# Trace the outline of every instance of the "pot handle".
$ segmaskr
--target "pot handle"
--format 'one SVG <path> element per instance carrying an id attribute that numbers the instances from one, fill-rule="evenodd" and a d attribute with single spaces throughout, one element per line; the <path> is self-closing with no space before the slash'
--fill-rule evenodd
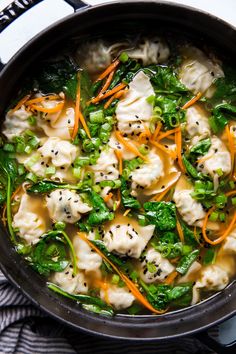
<path id="1" fill-rule="evenodd" d="M 21 15 L 29 9 L 42 1 L 43 0 L 15 0 L 9 5 L 1 12 L 0 13 L 0 33 L 11 23 L 15 20 Z M 75 12 L 76 11 L 81 8 L 89 6 L 89 5 L 85 3 L 81 0 L 63 0 L 65 1 L 74 8 Z"/>

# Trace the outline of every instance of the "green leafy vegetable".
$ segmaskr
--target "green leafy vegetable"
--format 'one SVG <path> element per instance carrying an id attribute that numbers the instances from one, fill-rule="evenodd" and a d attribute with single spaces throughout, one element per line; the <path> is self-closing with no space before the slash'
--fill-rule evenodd
<path id="1" fill-rule="evenodd" d="M 141 206 L 137 199 L 131 196 L 130 193 L 131 192 L 129 188 L 127 187 L 127 183 L 124 177 L 122 175 L 121 177 L 121 197 L 122 203 L 125 208 L 137 209 L 141 208 Z"/>
<path id="2" fill-rule="evenodd" d="M 105 221 L 109 221 L 113 220 L 114 216 L 114 213 L 109 210 L 106 205 L 103 199 L 96 192 L 92 191 L 89 194 L 89 199 L 93 209 L 89 214 L 87 221 L 88 226 L 93 226 L 101 224 L 105 222 Z"/>
<path id="3" fill-rule="evenodd" d="M 56 285 L 52 283 L 48 282 L 47 284 L 49 289 L 53 291 L 70 299 L 77 301 L 77 302 L 82 304 L 84 308 L 93 312 L 105 315 L 110 315 L 111 317 L 114 313 L 113 309 L 104 302 L 99 298 L 87 295 L 81 294 L 71 294 L 63 290 L 63 289 Z"/>
<path id="4" fill-rule="evenodd" d="M 198 156 L 202 156 L 206 154 L 211 146 L 211 142 L 210 138 L 208 138 L 200 141 L 190 149 L 189 153 L 189 157 L 194 159 L 195 161 Z"/>
<path id="5" fill-rule="evenodd" d="M 217 249 L 219 248 L 216 247 L 210 247 L 212 248 L 208 248 L 205 253 L 203 257 L 203 264 L 205 265 L 214 264 L 216 257 L 217 253 Z"/>
<path id="6" fill-rule="evenodd" d="M 225 75 L 226 76 L 222 78 L 218 78 L 215 82 L 216 90 L 214 94 L 212 99 L 209 101 L 215 101 L 226 100 L 227 102 L 231 102 L 236 100 L 236 73 L 235 68 L 234 68 L 230 66 L 224 66 L 223 69 Z"/>
<path id="7" fill-rule="evenodd" d="M 152 76 L 151 77 L 151 82 L 153 83 L 154 87 L 157 91 L 157 92 L 172 93 L 184 93 L 188 92 L 188 89 L 181 83 L 177 77 L 176 73 L 174 72 L 172 68 L 168 67 L 158 66 L 153 67 L 155 68 L 151 67 L 157 72 Z"/>
<path id="8" fill-rule="evenodd" d="M 177 271 L 181 274 L 183 275 L 187 273 L 188 270 L 192 264 L 197 258 L 199 254 L 199 250 L 195 249 L 197 250 L 194 250 L 189 254 L 182 257 L 177 265 L 176 270 Z"/>
<path id="9" fill-rule="evenodd" d="M 54 230 L 42 235 L 42 239 L 36 244 L 32 252 L 31 259 L 32 264 L 33 268 L 43 275 L 48 276 L 51 271 L 60 272 L 64 270 L 68 266 L 69 262 L 67 258 L 65 246 L 68 245 L 71 252 L 72 257 L 73 269 L 73 274 L 76 274 L 76 257 L 73 246 L 67 234 L 62 230 Z"/>
<path id="10" fill-rule="evenodd" d="M 231 105 L 227 103 L 222 103 L 214 107 L 212 114 L 212 115 L 209 120 L 211 128 L 215 134 L 221 132 L 228 123 L 229 119 L 236 119 L 236 106 Z"/>
<path id="11" fill-rule="evenodd" d="M 146 212 L 145 215 L 151 224 L 155 225 L 157 230 L 163 231 L 167 231 L 172 230 L 176 227 L 176 209 L 174 204 L 170 202 L 166 202 L 162 201 L 160 202 L 148 202 L 144 203 L 144 208 Z"/>
<path id="12" fill-rule="evenodd" d="M 48 193 L 56 189 L 64 189 L 79 190 L 81 189 L 81 185 L 73 185 L 56 182 L 44 180 L 43 181 L 39 181 L 39 182 L 34 184 L 27 188 L 27 192 L 30 193 L 35 194 L 39 194 Z"/>

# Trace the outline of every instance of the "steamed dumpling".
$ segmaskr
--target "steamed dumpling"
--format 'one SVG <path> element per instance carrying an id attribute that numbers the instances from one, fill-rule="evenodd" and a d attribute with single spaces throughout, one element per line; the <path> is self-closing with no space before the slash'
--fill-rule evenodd
<path id="1" fill-rule="evenodd" d="M 25 106 L 21 106 L 21 108 L 15 111 L 11 110 L 6 114 L 5 120 L 3 124 L 3 128 L 2 133 L 6 136 L 9 141 L 12 141 L 15 136 L 19 136 L 21 135 L 28 129 L 32 130 L 32 126 L 29 124 L 28 119 L 32 114 L 31 113 L 26 111 Z"/>
<path id="2" fill-rule="evenodd" d="M 193 189 L 175 189 L 174 196 L 173 194 L 173 199 L 180 214 L 183 219 L 187 224 L 191 226 L 194 225 L 201 226 L 201 224 L 205 216 L 205 212 L 201 204 L 192 198 L 191 194 L 193 191 Z"/>
<path id="3" fill-rule="evenodd" d="M 202 139 L 207 137 L 210 136 L 211 131 L 210 130 L 210 126 L 208 120 L 207 114 L 205 113 L 203 109 L 196 105 L 193 106 L 187 109 L 186 114 L 186 130 L 188 135 L 191 139 L 195 137 Z"/>
<path id="4" fill-rule="evenodd" d="M 46 202 L 49 213 L 51 219 L 57 222 L 58 221 L 69 223 L 74 223 L 80 219 L 82 214 L 89 212 L 92 208 L 88 204 L 83 202 L 79 195 L 73 191 L 66 189 L 57 189 L 49 194 L 46 198 Z"/>
<path id="5" fill-rule="evenodd" d="M 153 183 L 157 182 L 158 179 L 163 176 L 164 172 L 164 168 L 163 163 L 161 159 L 157 154 L 152 151 L 148 154 L 148 162 L 146 162 L 140 166 L 131 173 L 132 187 L 132 189 L 136 189 L 139 186 L 146 188 L 151 186 Z"/>
<path id="6" fill-rule="evenodd" d="M 154 232 L 155 226 L 153 225 L 144 226 L 144 227 L 138 225 L 134 227 L 129 224 L 122 225 L 118 224 L 113 224 L 110 228 L 104 235 L 103 241 L 105 245 L 110 252 L 115 252 L 121 255 L 126 255 L 135 258 L 139 258 L 142 252 L 151 238 Z"/>
<path id="7" fill-rule="evenodd" d="M 149 123 L 151 118 L 153 114 L 153 108 L 152 104 L 147 102 L 147 98 L 155 94 L 149 78 L 143 71 L 139 71 L 135 76 L 129 85 L 129 88 L 123 99 L 121 99 L 117 105 L 116 112 L 118 123 L 118 129 L 123 133 L 129 134 L 133 133 L 137 134 L 141 132 L 145 131 L 145 126 L 149 127 Z"/>
<path id="8" fill-rule="evenodd" d="M 222 251 L 228 254 L 231 253 L 231 254 L 236 253 L 236 227 L 235 229 L 231 231 L 231 232 L 227 237 L 224 242 L 222 247 Z"/>
<path id="9" fill-rule="evenodd" d="M 144 66 L 152 64 L 155 64 L 162 63 L 166 62 L 170 54 L 170 51 L 168 45 L 161 39 L 157 37 L 149 39 L 145 38 L 138 43 L 136 47 L 133 49 L 126 49 L 127 54 L 128 52 L 129 57 L 137 60 L 141 60 Z"/>
<path id="10" fill-rule="evenodd" d="M 142 280 L 146 283 L 152 283 L 158 281 L 164 281 L 167 276 L 175 270 L 174 266 L 166 259 L 162 257 L 160 253 L 153 248 L 149 248 L 142 258 L 143 260 L 141 264 L 141 269 L 140 276 Z M 154 266 L 155 271 L 151 272 L 148 269 L 147 264 L 150 264 Z"/>
<path id="11" fill-rule="evenodd" d="M 231 169 L 231 159 L 230 154 L 223 142 L 218 138 L 219 137 L 214 136 L 211 139 L 211 146 L 208 152 L 204 155 L 203 160 L 205 161 L 201 161 L 201 157 L 197 167 L 199 169 L 198 170 L 206 174 L 209 174 L 213 179 L 216 187 L 218 186 L 218 182 L 219 176 L 216 171 L 221 170 L 224 176 L 230 173 Z"/>
<path id="12" fill-rule="evenodd" d="M 214 91 L 214 87 L 213 85 L 216 79 L 223 77 L 225 76 L 219 64 L 208 57 L 200 50 L 198 48 L 190 46 L 185 46 L 181 51 L 184 59 L 181 65 L 179 73 L 179 77 L 181 82 L 191 91 L 195 94 L 200 92 L 209 98 L 213 95 Z"/>
<path id="13" fill-rule="evenodd" d="M 203 288 L 210 291 L 212 290 L 216 291 L 224 289 L 229 282 L 229 279 L 227 271 L 215 264 L 204 268 L 201 273 L 200 278 L 196 283 L 195 286 L 197 288 Z"/>
<path id="14" fill-rule="evenodd" d="M 77 259 L 77 266 L 80 270 L 84 270 L 86 272 L 96 272 L 98 275 L 100 271 L 99 269 L 102 264 L 102 259 L 100 255 L 99 255 L 91 249 L 89 245 L 78 236 L 75 236 L 73 240 L 73 244 Z"/>
<path id="15" fill-rule="evenodd" d="M 37 208 L 40 208 L 40 202 L 36 199 L 33 198 L 26 194 L 23 194 L 21 198 L 19 209 L 13 218 L 13 228 L 18 229 L 19 236 L 24 239 L 27 244 L 36 244 L 39 240 L 41 235 L 46 232 L 46 222 L 42 216 L 37 212 Z"/>
<path id="16" fill-rule="evenodd" d="M 76 275 L 73 275 L 73 267 L 70 265 L 61 272 L 56 272 L 52 275 L 50 280 L 54 283 L 60 287 L 65 291 L 69 293 L 76 294 L 86 294 L 88 291 L 88 283 L 87 283 L 84 275 L 82 272 L 78 271 Z"/>
<path id="17" fill-rule="evenodd" d="M 109 148 L 110 149 L 103 150 L 100 155 L 96 163 L 96 165 L 91 166 L 91 168 L 94 172 L 95 183 L 100 182 L 106 180 L 115 180 L 119 178 L 118 163 L 118 161 L 115 154 L 113 149 Z"/>
<path id="18" fill-rule="evenodd" d="M 109 285 L 109 286 L 107 290 L 101 289 L 100 294 L 102 300 L 104 301 L 108 301 L 115 309 L 119 310 L 129 308 L 133 303 L 135 299 L 134 295 L 130 292 L 129 292 L 128 288 L 124 287 L 119 287 L 115 285 Z"/>

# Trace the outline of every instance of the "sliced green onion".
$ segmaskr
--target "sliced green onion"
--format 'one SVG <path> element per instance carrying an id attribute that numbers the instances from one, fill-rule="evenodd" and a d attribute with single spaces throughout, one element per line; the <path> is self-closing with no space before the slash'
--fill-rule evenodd
<path id="1" fill-rule="evenodd" d="M 25 172 L 25 168 L 24 165 L 20 165 L 22 164 L 18 165 L 18 173 L 21 177 Z"/>
<path id="2" fill-rule="evenodd" d="M 147 145 L 143 144 L 139 147 L 139 150 L 141 154 L 146 155 L 148 154 L 150 149 L 149 148 Z"/>
<path id="3" fill-rule="evenodd" d="M 154 110 L 154 114 L 158 115 L 159 116 L 163 114 L 161 113 L 163 113 L 161 108 L 159 106 L 155 106 Z"/>
<path id="4" fill-rule="evenodd" d="M 40 155 L 36 153 L 37 154 L 35 154 L 29 158 L 29 159 L 25 164 L 25 165 L 27 168 L 31 168 L 40 158 Z"/>
<path id="5" fill-rule="evenodd" d="M 49 166 L 51 167 L 47 167 L 45 171 L 45 174 L 48 175 L 54 175 L 56 172 L 56 168 L 53 166 Z"/>
<path id="6" fill-rule="evenodd" d="M 192 246 L 188 245 L 183 245 L 182 248 L 182 254 L 185 255 L 190 254 L 188 253 L 192 252 L 193 249 Z"/>
<path id="7" fill-rule="evenodd" d="M 234 189 L 235 187 L 235 182 L 233 181 L 229 181 L 229 185 L 231 189 Z"/>
<path id="8" fill-rule="evenodd" d="M 24 132 L 24 135 L 31 137 L 35 137 L 36 136 L 34 132 L 28 129 Z"/>
<path id="9" fill-rule="evenodd" d="M 30 139 L 29 138 L 28 144 L 33 148 L 34 148 L 38 147 L 40 140 L 35 136 L 33 137 Z"/>
<path id="10" fill-rule="evenodd" d="M 27 145 L 24 150 L 25 153 L 30 154 L 32 151 L 33 150 L 31 146 L 29 145 Z"/>
<path id="11" fill-rule="evenodd" d="M 97 110 L 99 111 L 92 112 L 91 111 L 89 115 L 90 119 L 90 122 L 93 123 L 103 123 L 104 121 L 104 115 L 103 110 Z"/>
<path id="12" fill-rule="evenodd" d="M 120 279 L 119 275 L 115 274 L 112 276 L 111 283 L 114 284 L 118 284 L 120 280 Z"/>
<path id="13" fill-rule="evenodd" d="M 4 143 L 3 149 L 4 151 L 11 152 L 15 152 L 15 146 L 13 144 L 7 143 L 5 145 Z"/>
<path id="14" fill-rule="evenodd" d="M 66 227 L 66 223 L 61 221 L 59 221 L 55 223 L 54 228 L 58 230 L 64 230 Z"/>
<path id="15" fill-rule="evenodd" d="M 34 173 L 30 172 L 26 175 L 26 179 L 27 179 L 33 182 L 34 183 L 38 182 L 37 181 L 37 177 Z"/>
<path id="16" fill-rule="evenodd" d="M 223 207 L 224 209 L 226 202 L 227 204 L 227 196 L 224 195 L 224 194 L 220 194 L 216 196 L 215 199 L 216 205 L 217 207 L 222 209 Z"/>
<path id="17" fill-rule="evenodd" d="M 32 116 L 28 117 L 28 119 L 27 119 L 29 124 L 32 126 L 35 126 L 37 124 L 37 120 L 35 116 L 31 115 Z"/>
<path id="18" fill-rule="evenodd" d="M 217 221 L 218 217 L 219 217 L 219 213 L 214 211 L 213 211 L 210 216 L 209 219 L 209 220 L 213 222 Z"/>
<path id="19" fill-rule="evenodd" d="M 146 101 L 150 104 L 154 104 L 156 96 L 154 95 L 152 95 L 148 97 L 147 96 Z"/>
<path id="20" fill-rule="evenodd" d="M 223 172 L 221 168 L 217 168 L 219 169 L 216 169 L 216 173 L 219 174 L 217 175 L 221 177 L 223 174 Z"/>
<path id="21" fill-rule="evenodd" d="M 97 193 L 100 193 L 101 191 L 101 187 L 98 185 L 94 185 L 93 187 L 93 191 Z"/>
<path id="22" fill-rule="evenodd" d="M 222 212 L 219 214 L 219 220 L 222 222 L 224 222 L 226 218 L 226 214 Z"/>
<path id="23" fill-rule="evenodd" d="M 73 176 L 78 179 L 82 178 L 81 177 L 81 167 L 74 167 L 72 171 L 73 171 Z"/>
<path id="24" fill-rule="evenodd" d="M 128 54 L 126 52 L 122 52 L 119 57 L 119 60 L 123 63 L 127 62 L 129 58 Z"/>
<path id="25" fill-rule="evenodd" d="M 157 266 L 156 268 L 155 264 L 148 262 L 147 264 L 147 268 L 150 273 L 156 273 L 157 269 Z"/>

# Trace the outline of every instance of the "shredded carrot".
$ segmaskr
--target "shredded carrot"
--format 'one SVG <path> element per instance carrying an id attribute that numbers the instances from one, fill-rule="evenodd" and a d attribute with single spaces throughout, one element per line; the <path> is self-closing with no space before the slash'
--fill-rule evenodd
<path id="1" fill-rule="evenodd" d="M 186 109 L 193 105 L 195 103 L 201 98 L 202 94 L 201 92 L 198 92 L 197 95 L 192 98 L 182 106 L 182 109 Z"/>
<path id="2" fill-rule="evenodd" d="M 98 103 L 98 102 L 107 98 L 111 96 L 119 91 L 124 89 L 125 88 L 127 84 L 123 83 L 121 83 L 119 84 L 112 89 L 108 91 L 105 93 L 101 94 L 101 95 L 96 97 L 89 101 L 90 104 L 90 102 L 93 103 Z"/>
<path id="3" fill-rule="evenodd" d="M 144 125 L 145 131 L 140 134 L 139 133 L 138 140 L 140 142 L 141 142 L 146 139 L 151 137 L 152 134 L 151 133 L 149 129 L 145 126 Z"/>
<path id="4" fill-rule="evenodd" d="M 109 287 L 107 282 L 106 281 L 102 281 L 97 279 L 96 280 L 94 284 L 94 286 L 99 288 L 103 289 L 104 293 L 104 298 L 106 303 L 110 305 L 110 303 L 108 295 L 108 291 Z"/>
<path id="5" fill-rule="evenodd" d="M 76 100 L 75 104 L 75 108 L 74 125 L 72 135 L 72 139 L 74 140 L 77 134 L 79 128 L 80 110 L 80 100 L 81 96 L 80 87 L 80 82 L 79 80 L 77 87 Z"/>
<path id="6" fill-rule="evenodd" d="M 179 131 L 180 129 L 180 127 L 176 127 L 176 128 L 169 130 L 161 134 L 159 134 L 158 138 L 157 136 L 157 141 L 159 141 L 167 137 L 169 138 L 169 136 Z"/>
<path id="7" fill-rule="evenodd" d="M 88 127 L 86 123 L 86 121 L 82 113 L 80 111 L 79 113 L 79 117 L 83 127 L 88 137 L 91 139 L 91 135 Z"/>
<path id="8" fill-rule="evenodd" d="M 135 154 L 135 155 L 140 157 L 144 160 L 146 161 L 149 159 L 146 156 L 142 155 L 138 149 L 134 146 L 133 145 L 133 144 L 126 140 L 122 135 L 120 131 L 115 131 L 115 133 L 117 140 L 129 150 Z"/>
<path id="9" fill-rule="evenodd" d="M 226 133 L 228 141 L 229 148 L 230 152 L 231 160 L 231 167 L 232 165 L 231 175 L 233 175 L 234 171 L 235 154 L 234 141 L 231 133 L 229 127 L 228 123 L 226 126 Z"/>
<path id="10" fill-rule="evenodd" d="M 204 220 L 202 229 L 202 233 L 204 238 L 206 242 L 212 245 L 216 245 L 222 242 L 228 236 L 235 224 L 236 220 L 236 210 L 231 221 L 227 228 L 223 233 L 221 236 L 214 240 L 209 239 L 206 232 L 206 227 L 209 216 L 213 210 L 214 208 L 213 206 L 207 213 Z"/>
<path id="11" fill-rule="evenodd" d="M 128 209 L 124 212 L 123 216 L 127 216 L 131 210 L 132 209 Z"/>
<path id="12" fill-rule="evenodd" d="M 113 193 L 110 192 L 110 193 L 105 196 L 104 198 L 104 202 L 106 203 L 113 197 Z"/>
<path id="13" fill-rule="evenodd" d="M 109 100 L 105 103 L 104 108 L 107 109 L 113 101 L 115 99 L 119 99 L 126 91 L 127 93 L 127 89 L 123 89 L 125 90 L 121 90 L 116 93 L 112 96 L 111 96 Z"/>
<path id="14" fill-rule="evenodd" d="M 107 78 L 105 83 L 97 95 L 97 96 L 92 99 L 91 102 L 95 103 L 100 100 L 100 99 L 103 95 L 106 90 L 107 90 L 110 85 L 111 82 L 114 75 L 114 71 L 111 71 Z"/>
<path id="15" fill-rule="evenodd" d="M 169 274 L 167 278 L 165 280 L 165 284 L 170 285 L 178 275 L 178 272 L 177 271 L 173 271 L 173 272 Z"/>
<path id="16" fill-rule="evenodd" d="M 176 153 L 177 151 L 178 164 L 182 172 L 185 173 L 185 169 L 183 164 L 181 152 L 182 148 L 182 138 L 181 129 L 175 133 Z"/>
<path id="17" fill-rule="evenodd" d="M 154 200 L 159 201 L 163 200 L 163 199 L 165 196 L 177 181 L 174 182 L 174 183 L 169 186 L 163 191 L 162 192 L 157 194 L 157 195 L 152 198 Z"/>
<path id="18" fill-rule="evenodd" d="M 58 100 L 59 98 L 59 96 L 55 95 L 49 95 L 47 96 L 43 96 L 35 98 L 32 99 L 27 101 L 25 104 L 27 106 L 37 103 L 40 103 L 46 100 L 47 101 L 54 100 Z"/>
<path id="19" fill-rule="evenodd" d="M 167 311 L 160 311 L 154 308 L 141 293 L 138 289 L 136 285 L 124 274 L 101 252 L 92 242 L 88 240 L 84 233 L 80 232 L 78 232 L 79 237 L 84 241 L 106 261 L 120 277 L 125 283 L 131 292 L 140 303 L 148 309 L 153 312 L 157 314 L 161 314 L 165 312 Z"/>
<path id="20" fill-rule="evenodd" d="M 163 124 L 159 121 L 157 124 L 156 128 L 153 134 L 152 139 L 153 140 L 155 141 L 161 129 L 162 125 Z"/>
<path id="21" fill-rule="evenodd" d="M 232 190 L 234 191 L 230 191 L 224 194 L 228 197 L 229 196 L 232 196 L 236 194 L 236 190 Z"/>
<path id="22" fill-rule="evenodd" d="M 34 110 L 50 114 L 58 112 L 62 109 L 64 105 L 64 101 L 63 101 L 59 103 L 55 106 L 56 107 L 50 108 L 42 107 L 38 105 L 33 104 L 30 106 L 31 110 Z"/>
<path id="23" fill-rule="evenodd" d="M 121 151 L 117 149 L 114 150 L 114 151 L 119 163 L 119 174 L 122 175 L 123 170 L 123 166 L 122 155 Z"/>
<path id="24" fill-rule="evenodd" d="M 118 59 L 116 60 L 110 64 L 104 72 L 100 74 L 96 81 L 95 82 L 101 81 L 102 80 L 107 76 L 111 73 L 110 72 L 114 71 L 115 68 L 119 65 L 120 61 Z"/>
<path id="25" fill-rule="evenodd" d="M 154 141 L 151 138 L 150 143 L 158 148 L 164 152 L 169 155 L 174 159 L 176 158 L 176 154 L 173 150 L 169 149 L 163 145 Z"/>
<path id="26" fill-rule="evenodd" d="M 177 218 L 176 226 L 179 236 L 181 242 L 184 243 L 184 234 L 180 223 L 178 219 Z"/>
<path id="27" fill-rule="evenodd" d="M 16 105 L 13 109 L 12 107 L 12 112 L 13 112 L 17 111 L 20 107 L 26 103 L 30 97 L 30 94 L 29 94 L 25 96 L 16 104 Z"/>

